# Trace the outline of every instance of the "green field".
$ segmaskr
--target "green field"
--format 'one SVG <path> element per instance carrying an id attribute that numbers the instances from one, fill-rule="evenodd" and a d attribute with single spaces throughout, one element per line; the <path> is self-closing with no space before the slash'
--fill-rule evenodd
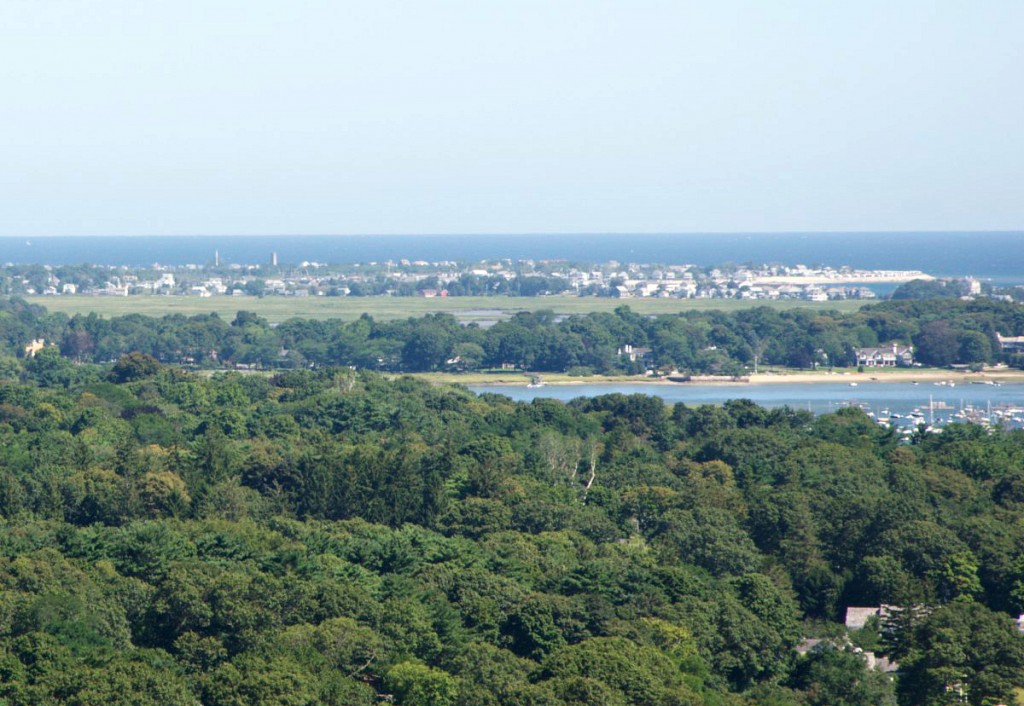
<path id="1" fill-rule="evenodd" d="M 759 306 L 767 306 L 778 309 L 811 308 L 822 310 L 854 311 L 864 305 L 863 301 L 847 301 L 820 303 L 797 301 L 774 302 L 731 300 L 623 299 L 560 296 L 540 297 L 458 297 L 446 298 L 392 297 L 236 297 L 146 296 L 123 297 L 63 296 L 57 297 L 26 297 L 27 301 L 45 306 L 48 310 L 73 315 L 94 312 L 105 317 L 136 313 L 153 316 L 176 313 L 188 315 L 214 313 L 232 319 L 238 310 L 253 311 L 275 323 L 294 317 L 353 320 L 366 312 L 380 321 L 441 312 L 450 313 L 465 321 L 492 321 L 520 311 L 552 310 L 557 314 L 579 314 L 612 310 L 624 304 L 641 314 L 666 314 L 694 310 L 715 310 L 732 311 Z"/>

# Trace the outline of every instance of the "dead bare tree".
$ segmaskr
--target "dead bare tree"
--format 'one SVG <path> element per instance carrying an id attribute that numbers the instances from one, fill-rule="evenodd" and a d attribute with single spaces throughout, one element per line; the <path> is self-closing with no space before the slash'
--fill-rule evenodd
<path id="1" fill-rule="evenodd" d="M 581 441 L 577 438 L 568 438 L 554 432 L 546 432 L 537 439 L 537 449 L 546 466 L 551 473 L 553 483 L 569 482 L 571 485 L 575 480 L 581 459 Z"/>
<path id="2" fill-rule="evenodd" d="M 588 494 L 596 479 L 597 460 L 600 454 L 601 448 L 600 442 L 594 439 L 587 439 L 584 443 L 589 472 L 588 477 L 584 485 L 582 496 L 583 501 L 585 502 Z"/>

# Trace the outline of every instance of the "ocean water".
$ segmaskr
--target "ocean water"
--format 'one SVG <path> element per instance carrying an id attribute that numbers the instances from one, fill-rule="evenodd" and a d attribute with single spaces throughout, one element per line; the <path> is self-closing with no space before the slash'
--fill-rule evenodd
<path id="1" fill-rule="evenodd" d="M 316 236 L 293 235 L 267 236 L 120 236 L 20 238 L 0 236 L 0 263 L 81 264 L 145 266 L 157 263 L 173 265 L 211 264 L 217 250 L 222 263 L 256 264 L 268 262 L 276 251 L 281 265 L 310 261 L 333 263 L 382 261 L 406 258 L 413 260 L 554 259 L 589 262 L 607 261 L 710 265 L 745 262 L 843 266 L 872 269 L 919 269 L 938 276 L 973 276 L 1004 284 L 1024 282 L 1024 231 L 1007 232 L 797 233 L 759 234 L 599 234 Z"/>

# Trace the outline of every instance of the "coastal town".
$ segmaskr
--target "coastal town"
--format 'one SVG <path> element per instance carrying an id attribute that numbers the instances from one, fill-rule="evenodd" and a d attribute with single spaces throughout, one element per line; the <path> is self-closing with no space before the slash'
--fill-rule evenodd
<path id="1" fill-rule="evenodd" d="M 153 295 L 205 297 L 228 296 L 406 296 L 433 297 L 501 295 L 528 296 L 558 295 L 611 297 L 623 299 L 648 298 L 833 301 L 852 299 L 872 300 L 897 285 L 912 281 L 931 281 L 935 278 L 919 270 L 872 270 L 800 265 L 724 265 L 710 268 L 687 264 L 573 263 L 562 260 L 490 260 L 475 262 L 410 260 L 341 264 L 304 261 L 293 265 L 279 264 L 275 253 L 263 264 L 222 264 L 216 252 L 211 263 L 174 266 L 155 264 L 145 267 L 81 265 L 77 266 L 17 265 L 9 263 L 0 268 L 0 290 L 4 295 L 84 296 L 116 296 Z M 981 294 L 981 282 L 968 280 L 968 292 Z"/>

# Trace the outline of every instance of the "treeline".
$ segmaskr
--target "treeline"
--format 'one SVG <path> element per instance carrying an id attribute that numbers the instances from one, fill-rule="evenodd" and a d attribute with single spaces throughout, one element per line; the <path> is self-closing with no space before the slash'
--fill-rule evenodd
<path id="1" fill-rule="evenodd" d="M 921 433 L 907 446 L 853 408 L 819 418 L 787 409 L 769 411 L 743 401 L 696 409 L 637 395 L 526 403 L 346 370 L 292 371 L 269 377 L 232 373 L 200 379 L 136 354 L 111 367 L 71 366 L 57 373 L 33 360 L 0 368 L 0 704 L 366 706 L 387 698 L 402 706 L 755 706 L 939 704 L 954 687 L 972 704 L 1013 703 L 1013 688 L 1024 683 L 1024 642 L 1010 617 L 1024 606 L 1024 433 L 950 425 L 941 436 Z M 888 625 L 851 636 L 855 643 L 900 660 L 901 674 L 894 683 L 844 644 L 847 605 L 912 605 Z M 826 647 L 799 657 L 793 649 L 803 637 L 827 638 Z"/>
<path id="2" fill-rule="evenodd" d="M 14 299 L 5 301 L 0 310 L 0 342 L 12 354 L 19 354 L 30 339 L 41 338 L 57 343 L 62 356 L 80 362 L 110 362 L 131 351 L 140 351 L 166 363 L 188 363 L 205 367 L 244 365 L 268 368 L 349 366 L 393 372 L 464 371 L 511 366 L 530 371 L 594 373 L 641 372 L 646 366 L 697 373 L 739 374 L 757 364 L 804 368 L 854 365 L 854 349 L 897 341 L 915 346 L 915 358 L 925 365 L 980 364 L 1003 361 L 1020 366 L 1022 358 L 1001 353 L 996 335 L 1024 335 L 1024 305 L 987 300 L 971 301 L 948 300 L 896 301 L 870 306 L 849 314 L 799 309 L 780 311 L 764 307 L 732 312 L 687 312 L 679 315 L 641 316 L 623 305 L 613 313 L 596 313 L 559 318 L 550 312 L 520 313 L 489 328 L 462 324 L 446 313 L 383 323 L 365 315 L 354 322 L 293 319 L 275 326 L 251 312 L 240 312 L 230 323 L 215 315 L 147 317 L 136 314 L 105 319 L 95 315 L 65 317 Z M 650 349 L 649 360 L 632 360 L 619 353 L 626 345 Z"/>
<path id="3" fill-rule="evenodd" d="M 950 279 L 937 279 L 935 280 L 914 280 L 900 285 L 893 291 L 890 298 L 895 300 L 957 299 L 970 294 L 969 287 L 966 280 Z"/>

